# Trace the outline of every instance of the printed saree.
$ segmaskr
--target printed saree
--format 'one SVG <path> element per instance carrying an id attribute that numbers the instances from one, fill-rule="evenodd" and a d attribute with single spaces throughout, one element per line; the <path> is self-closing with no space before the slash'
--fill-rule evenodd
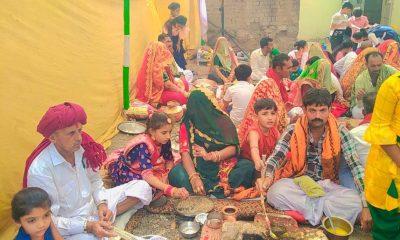
<path id="1" fill-rule="evenodd" d="M 390 65 L 394 67 L 398 70 L 400 71 L 400 60 L 399 43 L 394 40 L 390 39 L 388 40 L 386 40 L 378 46 L 378 49 L 381 54 L 383 54 L 384 58 L 384 63 Z"/>

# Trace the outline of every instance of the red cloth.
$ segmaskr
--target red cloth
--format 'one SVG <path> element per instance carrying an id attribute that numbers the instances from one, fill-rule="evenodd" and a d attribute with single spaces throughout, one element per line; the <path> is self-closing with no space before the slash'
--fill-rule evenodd
<path id="1" fill-rule="evenodd" d="M 29 168 L 33 161 L 45 148 L 51 144 L 49 137 L 56 131 L 73 125 L 77 123 L 86 124 L 87 120 L 86 114 L 81 106 L 73 103 L 65 102 L 65 103 L 54 106 L 48 109 L 48 110 L 40 121 L 37 127 L 37 131 L 45 137 L 42 141 L 31 154 L 26 161 L 23 179 L 23 187 L 27 187 L 27 175 Z M 106 158 L 106 154 L 103 146 L 97 143 L 86 133 L 82 131 L 82 142 L 81 144 L 84 149 L 84 156 L 87 161 L 87 165 L 94 170 L 98 169 Z"/>
<path id="2" fill-rule="evenodd" d="M 332 107 L 331 112 L 336 118 L 340 117 L 347 112 L 349 108 L 344 104 L 336 101 L 332 103 Z"/>
<path id="3" fill-rule="evenodd" d="M 361 125 L 365 124 L 370 123 L 372 117 L 372 113 L 368 114 L 364 117 L 364 119 L 358 124 Z"/>
<path id="4" fill-rule="evenodd" d="M 259 137 L 258 146 L 260 153 L 260 157 L 265 154 L 268 159 L 275 147 L 276 143 L 279 139 L 280 134 L 276 127 L 271 128 L 268 133 L 264 133 L 259 126 L 258 122 L 256 121 L 251 128 L 250 128 L 248 132 L 252 131 L 256 131 L 258 133 Z M 252 159 L 251 154 L 250 144 L 247 135 L 246 138 L 243 143 L 241 147 L 241 156 L 242 156 L 247 159 Z"/>
<path id="5" fill-rule="evenodd" d="M 283 82 L 283 78 L 282 80 L 279 75 L 271 68 L 269 68 L 266 73 L 267 77 L 271 78 L 274 80 L 278 87 L 280 91 L 282 98 L 282 99 L 285 103 L 288 102 L 288 94 L 285 86 Z"/>

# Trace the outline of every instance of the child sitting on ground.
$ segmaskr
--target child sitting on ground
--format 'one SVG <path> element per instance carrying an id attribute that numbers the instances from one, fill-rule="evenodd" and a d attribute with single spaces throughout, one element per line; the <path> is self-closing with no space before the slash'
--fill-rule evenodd
<path id="1" fill-rule="evenodd" d="M 48 194 L 42 189 L 35 187 L 30 187 L 22 190 L 15 194 L 11 203 L 12 213 L 12 217 L 16 223 L 17 223 L 21 226 L 14 240 L 61 240 L 63 239 L 52 222 L 51 215 L 51 202 Z"/>
<path id="2" fill-rule="evenodd" d="M 243 158 L 250 159 L 254 162 L 256 170 L 260 172 L 264 167 L 264 161 L 262 159 L 264 154 L 266 160 L 274 149 L 280 135 L 277 129 L 277 106 L 275 102 L 271 99 L 258 99 L 253 106 L 254 110 L 257 115 L 257 121 L 255 121 L 252 127 L 250 127 L 248 131 L 241 147 L 241 155 Z"/>
<path id="3" fill-rule="evenodd" d="M 148 120 L 146 133 L 135 136 L 124 148 L 117 150 L 111 154 L 105 164 L 108 169 L 109 174 L 116 185 L 120 185 L 128 182 L 132 180 L 145 180 L 153 189 L 154 196 L 153 199 L 159 198 L 162 194 L 176 198 L 186 198 L 190 195 L 185 188 L 175 188 L 168 184 L 168 174 L 174 163 L 171 147 L 171 142 L 170 140 L 172 128 L 172 123 L 170 118 L 166 114 L 154 112 Z"/>
<path id="4" fill-rule="evenodd" d="M 227 110 L 229 105 L 232 104 L 232 109 L 229 114 L 232 121 L 237 127 L 243 119 L 247 106 L 253 93 L 255 87 L 250 82 L 252 81 L 251 77 L 252 71 L 251 67 L 245 64 L 241 64 L 236 67 L 234 71 L 237 82 L 233 85 L 228 88 L 223 98 L 224 109 Z"/>

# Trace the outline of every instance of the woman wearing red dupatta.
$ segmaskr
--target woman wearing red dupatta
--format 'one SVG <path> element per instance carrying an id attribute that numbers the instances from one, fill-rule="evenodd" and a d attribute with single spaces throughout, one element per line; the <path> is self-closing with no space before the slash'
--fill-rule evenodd
<path id="1" fill-rule="evenodd" d="M 176 101 L 183 105 L 187 103 L 187 97 L 188 85 L 185 81 L 180 87 L 177 82 L 175 82 L 171 68 L 173 61 L 173 57 L 171 53 L 163 43 L 159 42 L 151 42 L 146 49 L 142 64 L 137 77 L 136 90 L 136 98 L 141 101 L 156 107 L 159 104 L 165 105 L 169 101 Z"/>
<path id="2" fill-rule="evenodd" d="M 384 63 L 390 65 L 394 67 L 398 70 L 400 70 L 400 60 L 399 43 L 392 39 L 388 39 L 390 40 L 386 40 L 378 46 L 378 49 L 380 53 L 384 56 Z"/>

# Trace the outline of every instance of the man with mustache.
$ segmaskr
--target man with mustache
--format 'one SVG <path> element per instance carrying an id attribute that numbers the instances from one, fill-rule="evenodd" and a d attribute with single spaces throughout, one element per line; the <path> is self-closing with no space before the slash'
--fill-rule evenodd
<path id="1" fill-rule="evenodd" d="M 304 94 L 303 101 L 305 115 L 299 118 L 296 123 L 288 126 L 278 142 L 273 152 L 267 160 L 266 165 L 265 177 L 257 180 L 256 184 L 259 190 L 267 193 L 267 199 L 269 204 L 278 209 L 288 211 L 287 213 L 300 220 L 305 220 L 314 226 L 319 225 L 323 215 L 343 217 L 353 224 L 361 212 L 361 222 L 363 230 L 369 230 L 371 226 L 371 218 L 364 195 L 364 185 L 363 181 L 364 171 L 357 154 L 353 138 L 347 129 L 343 126 L 338 124 L 334 116 L 330 113 L 332 101 L 330 93 L 325 89 L 317 89 L 311 88 Z M 340 161 L 345 161 L 351 170 L 358 191 L 340 186 L 339 172 Z"/>
<path id="2" fill-rule="evenodd" d="M 360 73 L 356 80 L 352 90 L 351 99 L 351 105 L 353 113 L 361 112 L 363 108 L 362 99 L 365 93 L 372 92 L 377 92 L 382 84 L 386 79 L 392 75 L 397 71 L 393 66 L 387 65 L 383 63 L 383 57 L 381 53 L 377 52 L 371 52 L 365 56 L 365 60 L 367 69 Z"/>

